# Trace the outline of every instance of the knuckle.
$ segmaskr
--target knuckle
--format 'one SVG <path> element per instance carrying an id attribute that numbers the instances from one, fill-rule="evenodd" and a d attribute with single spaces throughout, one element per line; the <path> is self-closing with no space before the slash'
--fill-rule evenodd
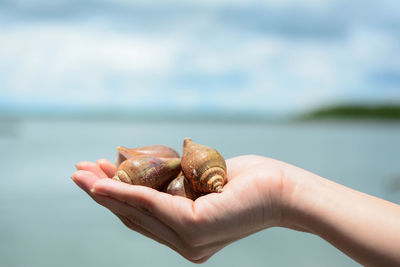
<path id="1" fill-rule="evenodd" d="M 199 264 L 205 263 L 211 256 L 212 255 L 207 255 L 209 256 L 206 256 L 200 259 L 191 261 L 192 263 Z"/>
<path id="2" fill-rule="evenodd" d="M 189 260 L 193 263 L 196 264 L 201 264 L 207 261 L 207 259 L 205 260 L 201 258 L 202 259 L 197 259 Z"/>
<path id="3" fill-rule="evenodd" d="M 205 257 L 202 252 L 197 249 L 190 248 L 186 248 L 183 252 L 183 256 L 189 260 L 194 263 L 198 263 Z"/>

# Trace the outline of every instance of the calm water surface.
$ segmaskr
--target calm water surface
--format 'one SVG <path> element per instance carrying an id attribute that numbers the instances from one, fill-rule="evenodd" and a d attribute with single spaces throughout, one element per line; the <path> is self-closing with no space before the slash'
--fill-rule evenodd
<path id="1" fill-rule="evenodd" d="M 103 157 L 114 160 L 116 146 L 124 145 L 133 147 L 158 143 L 169 145 L 181 152 L 181 143 L 184 137 L 192 137 L 195 141 L 215 147 L 227 158 L 244 154 L 257 154 L 275 158 L 294 164 L 345 185 L 400 204 L 400 123 L 359 122 L 320 122 L 273 124 L 220 123 L 208 122 L 189 123 L 185 122 L 169 122 L 46 120 L 0 121 L 0 157 L 2 176 L 0 180 L 0 266 L 160 266 L 194 266 L 168 248 L 127 229 L 109 211 L 95 203 L 68 179 L 74 171 L 74 164 L 82 160 L 94 160 Z M 226 247 L 207 262 L 204 266 L 357 266 L 359 265 L 321 239 L 312 235 L 279 228 L 272 228 L 258 233 Z"/>

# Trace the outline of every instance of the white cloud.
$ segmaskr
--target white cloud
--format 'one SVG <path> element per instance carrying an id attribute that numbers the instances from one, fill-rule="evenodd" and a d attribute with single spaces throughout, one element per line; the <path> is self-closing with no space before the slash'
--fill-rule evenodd
<path id="1" fill-rule="evenodd" d="M 177 50 L 180 46 L 175 42 L 167 38 L 157 38 L 115 33 L 117 32 L 98 31 L 78 25 L 59 25 L 37 24 L 12 27 L 8 29 L 4 27 L 0 31 L 2 42 L 0 42 L 0 58 L 1 78 L 4 82 L 0 91 L 8 90 L 8 94 L 18 97 L 50 98 L 67 98 L 71 93 L 75 96 L 90 96 L 91 100 L 104 97 L 101 91 L 110 91 L 110 85 L 105 84 L 105 80 L 116 74 L 115 82 L 118 83 L 118 79 L 137 79 L 139 82 L 145 78 L 165 76 L 169 75 L 174 66 Z"/>
<path id="2" fill-rule="evenodd" d="M 175 107 L 180 110 L 201 108 L 284 112 L 305 109 L 350 97 L 369 98 L 375 97 L 376 93 L 360 93 L 360 88 L 372 88 L 368 81 L 370 72 L 390 66 L 393 70 L 400 67 L 398 38 L 391 33 L 363 25 L 350 26 L 345 37 L 321 39 L 267 32 L 248 31 L 243 28 L 231 28 L 210 9 L 192 19 L 185 15 L 183 21 L 170 28 L 165 18 L 165 28 L 149 29 L 123 30 L 114 28 L 100 17 L 90 19 L 86 22 L 80 21 L 57 23 L 43 21 L 10 25 L 0 28 L 0 94 L 17 102 L 25 101 L 38 104 L 59 103 L 68 105 L 111 106 L 150 108 Z M 305 0 L 299 4 L 324 6 L 321 1 Z M 275 5 L 299 6 L 290 0 L 286 0 Z M 395 89 L 390 89 L 391 97 L 396 96 Z M 248 2 L 236 1 L 229 4 Z"/>

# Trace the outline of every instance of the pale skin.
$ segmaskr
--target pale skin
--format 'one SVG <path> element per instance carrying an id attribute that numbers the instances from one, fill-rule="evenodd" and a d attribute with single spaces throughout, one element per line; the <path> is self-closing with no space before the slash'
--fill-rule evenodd
<path id="1" fill-rule="evenodd" d="M 364 266 L 400 266 L 400 205 L 395 204 L 357 191 L 333 182 L 299 168 L 277 160 L 259 156 L 250 155 L 227 159 L 227 182 L 222 193 L 214 193 L 203 196 L 194 201 L 182 197 L 170 195 L 147 187 L 131 185 L 109 179 L 116 171 L 116 165 L 102 158 L 95 163 L 81 162 L 76 165 L 77 170 L 71 178 L 98 203 L 112 211 L 127 227 L 171 248 L 190 261 L 197 263 L 205 262 L 213 255 L 224 247 L 233 242 L 261 230 L 273 227 L 285 227 L 318 235 Z"/>

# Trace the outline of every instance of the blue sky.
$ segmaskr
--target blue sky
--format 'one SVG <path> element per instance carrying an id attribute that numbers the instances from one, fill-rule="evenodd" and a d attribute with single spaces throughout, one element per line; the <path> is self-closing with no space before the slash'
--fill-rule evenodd
<path id="1" fill-rule="evenodd" d="M 180 112 L 236 112 L 270 114 L 282 114 L 310 110 L 320 106 L 344 102 L 400 102 L 400 1 L 287 0 L 251 1 L 238 0 L 206 1 L 97 1 L 35 1 L 21 0 L 17 1 L 0 1 L 0 103 L 2 112 L 46 110 L 50 111 L 92 109 L 152 110 L 156 112 L 168 109 Z"/>

